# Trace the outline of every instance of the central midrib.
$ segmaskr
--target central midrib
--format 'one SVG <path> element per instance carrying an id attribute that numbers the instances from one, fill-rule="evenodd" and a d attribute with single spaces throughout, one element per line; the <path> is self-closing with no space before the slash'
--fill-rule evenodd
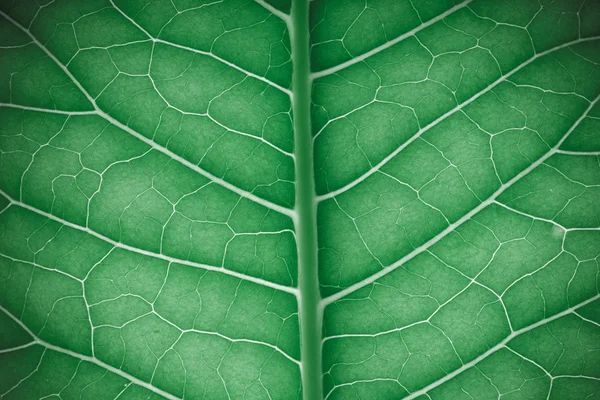
<path id="1" fill-rule="evenodd" d="M 318 275 L 316 217 L 316 196 L 314 179 L 313 156 L 310 116 L 311 90 L 309 42 L 309 0 L 293 0 L 292 5 L 290 27 L 293 66 L 292 87 L 292 106 L 294 121 L 296 191 L 295 210 L 295 223 L 297 239 L 299 274 L 299 291 L 298 298 L 301 344 L 301 368 L 303 395 L 304 400 L 313 400 L 322 399 L 321 340 L 322 313 L 319 306 L 320 298 Z"/>

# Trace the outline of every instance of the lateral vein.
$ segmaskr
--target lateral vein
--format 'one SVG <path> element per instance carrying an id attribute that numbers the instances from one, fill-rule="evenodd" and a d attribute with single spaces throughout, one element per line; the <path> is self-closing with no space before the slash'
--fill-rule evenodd
<path id="1" fill-rule="evenodd" d="M 527 175 L 532 171 L 557 152 L 558 149 L 571 133 L 588 114 L 600 99 L 600 95 L 590 103 L 590 104 L 584 112 L 574 123 L 566 133 L 552 149 L 537 160 L 506 183 L 502 185 L 488 198 L 459 219 L 447 227 L 437 235 L 402 258 L 369 277 L 350 286 L 322 300 L 320 307 L 323 308 L 335 301 L 350 294 L 392 272 L 413 258 L 426 250 L 441 240 L 446 236 L 483 209 L 495 202 L 496 198 L 502 194 L 507 189 Z"/>
<path id="2" fill-rule="evenodd" d="M 285 93 L 289 96 L 291 96 L 291 91 L 272 81 L 264 77 L 251 72 L 210 52 L 192 48 L 187 46 L 181 45 L 168 41 L 154 37 L 145 29 L 134 20 L 126 14 L 115 4 L 113 0 L 110 0 L 111 5 L 125 18 L 134 25 L 148 37 L 153 42 L 159 43 L 210 57 L 239 71 L 246 75 L 261 81 Z"/>
<path id="3" fill-rule="evenodd" d="M 264 0 L 255 0 L 255 2 L 270 12 L 274 15 L 281 19 L 289 26 L 291 23 L 291 17 L 283 12 L 277 9 L 268 3 Z"/>
<path id="4" fill-rule="evenodd" d="M 479 92 L 467 100 L 448 111 L 421 129 L 395 150 L 374 166 L 358 178 L 347 184 L 341 188 L 317 197 L 317 201 L 320 202 L 341 194 L 351 189 L 375 173 L 388 162 L 413 142 L 422 136 L 426 132 L 437 125 L 456 112 L 461 110 L 466 106 L 485 94 L 517 72 L 541 57 L 564 48 L 581 43 L 600 39 L 600 36 L 593 36 L 593 37 L 577 39 L 552 48 L 537 54 L 511 71 L 499 78 L 485 89 Z"/>
<path id="5" fill-rule="evenodd" d="M 298 292 L 296 288 L 286 286 L 223 268 L 186 260 L 179 259 L 162 254 L 140 249 L 114 240 L 86 227 L 81 226 L 70 222 L 56 216 L 14 199 L 2 190 L 0 190 L 0 194 L 8 199 L 11 204 L 28 210 L 43 216 L 68 227 L 87 233 L 110 244 L 115 247 L 147 256 L 164 260 L 170 263 L 175 263 L 226 274 L 243 280 L 248 281 L 280 291 L 286 292 L 296 296 Z"/>
<path id="6" fill-rule="evenodd" d="M 166 155 L 214 182 L 232 191 L 241 196 L 261 205 L 285 215 L 293 219 L 295 218 L 295 211 L 279 205 L 259 197 L 252 193 L 245 190 L 241 189 L 201 168 L 169 150 L 159 145 L 128 126 L 115 119 L 98 107 L 94 98 L 85 90 L 81 84 L 72 74 L 64 64 L 63 64 L 25 28 L 1 10 L 0 15 L 6 19 L 30 37 L 35 44 L 46 53 L 46 54 L 72 81 L 84 95 L 92 105 L 96 111 L 97 115 L 142 141 L 154 149 Z"/>
<path id="7" fill-rule="evenodd" d="M 0 311 L 3 312 L 13 320 L 32 337 L 35 343 L 54 351 L 94 364 L 111 372 L 124 378 L 137 385 L 145 388 L 153 392 L 170 400 L 181 400 L 181 399 L 165 391 L 160 389 L 149 383 L 143 381 L 121 370 L 103 362 L 94 357 L 84 355 L 49 343 L 41 339 L 36 335 L 20 320 L 2 306 L 0 306 Z"/>
<path id="8" fill-rule="evenodd" d="M 477 364 L 506 346 L 511 340 L 538 327 L 575 312 L 578 309 L 586 305 L 595 301 L 600 298 L 600 294 L 591 298 L 565 310 L 550 317 L 541 320 L 528 326 L 513 332 L 502 341 L 481 355 L 445 376 L 439 379 L 427 386 L 405 397 L 404 400 L 410 400 L 418 397 L 437 387 Z"/>
<path id="9" fill-rule="evenodd" d="M 65 111 L 61 110 L 49 109 L 34 107 L 8 103 L 0 103 L 0 107 L 19 109 L 21 110 L 39 112 L 54 114 L 69 115 L 69 116 L 74 115 L 72 116 L 81 115 L 98 115 L 96 111 Z"/>
<path id="10" fill-rule="evenodd" d="M 154 302 L 150 302 L 142 298 L 142 300 L 151 305 L 152 309 L 151 314 L 153 314 L 166 323 L 183 333 L 194 333 L 204 335 L 216 336 L 233 343 L 236 342 L 243 342 L 268 347 L 284 356 L 284 357 L 300 366 L 300 362 L 287 353 L 277 345 L 253 339 L 231 337 L 216 331 L 199 330 L 194 328 L 188 329 L 183 329 L 176 324 L 165 317 L 154 308 Z M 83 279 L 80 279 L 63 271 L 56 268 L 50 268 L 34 262 L 15 258 L 7 255 L 0 252 L 0 258 L 4 257 L 14 262 L 31 265 L 32 267 L 59 274 L 76 281 L 82 285 L 83 290 L 85 290 L 85 283 L 87 276 Z M 31 346 L 34 342 L 8 349 L 0 349 L 0 353 L 14 351 Z M 109 298 L 90 305 L 88 306 L 94 306 L 117 299 L 115 298 Z M 130 296 L 139 297 L 138 295 L 131 293 L 117 296 L 120 297 Z"/>
<path id="11" fill-rule="evenodd" d="M 311 74 L 311 79 L 313 80 L 325 76 L 333 74 L 339 71 L 364 60 L 369 57 L 374 55 L 394 45 L 426 28 L 450 15 L 455 12 L 467 6 L 467 5 L 474 0 L 467 0 L 458 4 L 434 18 L 391 40 L 369 51 L 340 64 Z"/>

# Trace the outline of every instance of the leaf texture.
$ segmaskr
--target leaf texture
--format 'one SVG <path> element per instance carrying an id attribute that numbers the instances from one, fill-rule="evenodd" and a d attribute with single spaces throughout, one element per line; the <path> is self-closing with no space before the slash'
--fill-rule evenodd
<path id="1" fill-rule="evenodd" d="M 230 399 L 381 400 L 594 399 L 600 395 L 600 27 L 600 3 L 596 0 L 515 1 L 473 0 L 218 0 L 58 0 L 48 1 L 0 1 L 0 399 Z"/>

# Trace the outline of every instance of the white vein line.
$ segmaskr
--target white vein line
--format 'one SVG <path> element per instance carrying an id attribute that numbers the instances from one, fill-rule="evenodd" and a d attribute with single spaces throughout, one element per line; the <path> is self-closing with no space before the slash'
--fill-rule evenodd
<path id="1" fill-rule="evenodd" d="M 347 382 L 342 384 L 336 385 L 332 388 L 326 396 L 324 400 L 328 400 L 330 397 L 337 389 L 350 386 L 353 386 L 360 383 L 386 382 L 391 382 L 396 384 L 407 392 L 409 391 L 397 380 L 393 378 L 374 378 L 372 379 L 358 379 L 351 382 Z"/>
<path id="2" fill-rule="evenodd" d="M 597 325 L 595 326 L 600 327 L 600 323 L 582 316 L 582 315 L 576 312 L 575 313 L 576 315 L 583 320 L 593 325 Z"/>
<path id="3" fill-rule="evenodd" d="M 251 72 L 243 69 L 235 64 L 228 61 L 212 53 L 192 48 L 187 46 L 181 45 L 171 42 L 166 41 L 162 39 L 151 38 L 152 41 L 192 52 L 211 57 L 245 74 L 250 77 L 254 78 L 263 82 L 285 93 L 291 97 L 291 91 L 261 76 Z"/>
<path id="4" fill-rule="evenodd" d="M 552 316 L 541 320 L 533 324 L 513 332 L 501 342 L 476 358 L 468 363 L 465 364 L 451 373 L 439 379 L 420 390 L 415 392 L 404 398 L 404 400 L 410 400 L 418 397 L 439 386 L 482 361 L 508 344 L 514 338 L 555 320 L 572 313 L 577 309 L 582 307 L 600 298 L 600 294 L 595 296 L 563 311 Z"/>
<path id="5" fill-rule="evenodd" d="M 545 374 L 551 381 L 555 379 L 554 378 L 549 371 L 537 362 L 527 357 L 506 345 L 505 349 L 514 354 L 523 360 L 524 360 L 534 365 L 545 373 Z"/>
<path id="6" fill-rule="evenodd" d="M 252 339 L 237 338 L 233 338 L 217 332 L 206 331 L 194 329 L 182 329 L 174 323 L 164 317 L 155 311 L 153 311 L 154 314 L 166 323 L 174 327 L 182 332 L 183 334 L 188 333 L 194 333 L 202 335 L 206 335 L 215 336 L 219 337 L 232 343 L 241 342 L 253 344 L 267 347 L 280 354 L 292 362 L 299 366 L 301 365 L 301 362 L 295 359 L 289 355 L 283 350 L 276 345 L 261 341 Z"/>
<path id="7" fill-rule="evenodd" d="M 295 159 L 295 155 L 280 148 L 262 137 L 239 131 L 228 127 L 216 120 L 205 114 L 185 112 L 174 107 L 173 108 L 185 115 L 191 115 L 204 117 L 208 117 L 213 122 L 225 129 L 229 132 L 248 137 L 250 139 L 259 141 L 288 157 Z M 0 107 L 3 107 L 30 111 L 73 116 L 94 115 L 103 118 L 95 111 L 66 111 L 54 109 L 41 108 L 7 103 L 0 103 Z"/>
<path id="8" fill-rule="evenodd" d="M 80 279 L 68 273 L 57 268 L 52 268 L 44 266 L 33 261 L 28 261 L 16 258 L 13 257 L 0 251 L 0 259 L 5 258 L 15 263 L 26 264 L 36 268 L 50 272 L 56 273 L 66 277 L 69 279 L 74 280 L 82 285 L 86 279 Z"/>
<path id="9" fill-rule="evenodd" d="M 202 335 L 209 335 L 219 337 L 230 342 L 244 342 L 268 347 L 277 352 L 291 361 L 298 365 L 302 363 L 289 355 L 282 349 L 276 345 L 258 340 L 242 338 L 234 338 L 218 332 L 209 331 L 194 329 L 183 329 L 158 312 L 154 308 L 154 304 L 143 299 L 147 303 L 153 307 L 152 313 L 166 323 L 184 333 L 194 333 Z M 85 292 L 85 283 L 88 278 L 80 279 L 56 268 L 52 268 L 44 266 L 35 262 L 28 261 L 15 258 L 0 252 L 0 258 L 3 257 L 17 263 L 26 264 L 39 269 L 54 273 L 58 273 L 82 284 Z M 126 294 L 122 294 L 116 297 L 103 300 L 89 305 L 90 308 L 106 302 L 110 302 L 122 297 L 140 297 L 132 292 Z M 0 349 L 0 353 L 14 351 L 34 345 L 35 341 L 30 343 L 8 349 Z M 103 325 L 106 326 L 115 326 L 113 325 Z"/>
<path id="10" fill-rule="evenodd" d="M 49 113 L 53 114 L 70 115 L 97 115 L 97 111 L 66 111 L 51 109 L 40 108 L 20 105 L 7 103 L 0 103 L 0 107 L 19 109 L 29 111 Z"/>
<path id="11" fill-rule="evenodd" d="M 283 350 L 277 346 L 269 343 L 251 339 L 245 339 L 241 338 L 239 339 L 231 338 L 222 334 L 215 332 L 201 331 L 192 329 L 190 330 L 181 330 L 185 333 L 190 332 L 200 334 L 216 336 L 233 343 L 237 342 L 241 342 L 253 344 L 267 347 L 278 353 L 283 356 L 290 361 L 299 366 L 301 366 L 301 362 L 289 355 Z"/>
<path id="12" fill-rule="evenodd" d="M 371 56 L 372 56 L 394 45 L 428 27 L 443 19 L 454 12 L 467 6 L 472 0 L 466 0 L 453 7 L 434 18 L 391 40 L 363 54 L 353 58 L 336 66 L 320 71 L 311 74 L 311 78 L 315 79 L 335 73 L 350 66 L 360 62 Z"/>
<path id="13" fill-rule="evenodd" d="M 26 29 L 1 10 L 0 15 L 9 21 L 30 37 L 33 42 L 41 49 L 45 52 L 47 56 L 55 62 L 80 90 L 96 110 L 96 114 L 145 143 L 154 149 L 168 156 L 214 182 L 234 192 L 239 195 L 263 206 L 288 216 L 295 220 L 295 211 L 291 209 L 278 205 L 239 188 L 223 180 L 204 170 L 180 156 L 161 146 L 134 130 L 128 126 L 123 124 L 106 113 L 98 107 L 95 100 L 83 87 L 80 83 L 62 63 Z"/>
<path id="14" fill-rule="evenodd" d="M 555 146 L 548 152 L 514 177 L 506 183 L 502 185 L 487 199 L 428 241 L 397 261 L 381 270 L 373 275 L 344 289 L 337 293 L 321 300 L 321 307 L 323 308 L 335 301 L 371 283 L 393 271 L 441 240 L 447 235 L 490 204 L 494 203 L 497 197 L 514 184 L 532 171 L 553 155 L 571 133 L 587 115 L 600 99 L 600 95 L 593 100 L 585 111 L 575 122 Z"/>
<path id="15" fill-rule="evenodd" d="M 255 2 L 267 10 L 274 15 L 278 17 L 284 21 L 288 26 L 291 24 L 291 17 L 283 12 L 277 9 L 268 3 L 264 0 L 254 0 Z"/>
<path id="16" fill-rule="evenodd" d="M 523 212 L 498 201 L 496 201 L 493 203 L 517 214 L 522 215 L 531 219 L 548 223 L 552 224 L 558 228 L 559 228 L 566 232 L 579 231 L 600 231 L 600 227 L 568 228 L 564 226 L 553 220 L 545 218 L 539 217 Z"/>
<path id="17" fill-rule="evenodd" d="M 133 383 L 166 398 L 170 400 L 179 400 L 181 399 L 173 395 L 135 377 L 119 369 L 105 363 L 95 358 L 77 353 L 51 344 L 37 337 L 26 325 L 7 310 L 4 307 L 0 306 L 0 310 L 10 317 L 12 319 L 33 338 L 35 343 L 45 347 L 48 349 L 65 354 L 83 361 L 89 362 L 107 370 L 128 380 Z"/>
<path id="18" fill-rule="evenodd" d="M 21 207 L 50 219 L 71 228 L 87 233 L 112 245 L 112 246 L 154 258 L 158 258 L 170 262 L 221 273 L 235 277 L 243 280 L 248 281 L 277 290 L 297 295 L 297 289 L 275 283 L 259 278 L 243 274 L 232 270 L 175 258 L 162 254 L 152 252 L 127 245 L 116 241 L 88 228 L 70 222 L 46 212 L 14 199 L 0 189 L 0 194 L 8 199 L 12 205 Z"/>
<path id="19" fill-rule="evenodd" d="M 559 379 L 584 379 L 591 380 L 600 381 L 600 377 L 587 376 L 583 375 L 559 375 L 553 377 L 554 380 Z"/>
<path id="20" fill-rule="evenodd" d="M 600 36 L 593 36 L 593 37 L 577 39 L 552 48 L 537 54 L 514 69 L 506 74 L 502 76 L 486 88 L 459 105 L 448 111 L 421 129 L 399 147 L 373 167 L 358 178 L 338 189 L 323 195 L 317 197 L 317 202 L 319 202 L 334 197 L 349 190 L 365 180 L 370 176 L 375 173 L 384 165 L 427 131 L 437 125 L 451 115 L 463 108 L 488 92 L 511 76 L 536 60 L 548 54 L 561 49 L 567 47 L 581 43 L 600 39 Z"/>
<path id="21" fill-rule="evenodd" d="M 560 154 L 576 156 L 600 156 L 600 151 L 581 152 L 577 151 L 557 150 L 557 153 Z"/>
<path id="22" fill-rule="evenodd" d="M 34 341 L 18 346 L 17 346 L 10 348 L 0 349 L 0 354 L 13 352 L 21 350 L 32 346 L 37 344 L 37 343 L 34 339 Z"/>
<path id="23" fill-rule="evenodd" d="M 246 75 L 261 81 L 291 96 L 291 91 L 261 76 L 246 70 L 210 52 L 204 51 L 181 45 L 161 39 L 155 38 L 146 30 L 134 20 L 126 14 L 118 7 L 116 5 L 113 0 L 110 0 L 111 5 L 125 18 L 134 25 L 148 37 L 151 41 L 164 44 L 170 46 L 189 51 L 210 57 L 220 62 L 245 74 Z"/>

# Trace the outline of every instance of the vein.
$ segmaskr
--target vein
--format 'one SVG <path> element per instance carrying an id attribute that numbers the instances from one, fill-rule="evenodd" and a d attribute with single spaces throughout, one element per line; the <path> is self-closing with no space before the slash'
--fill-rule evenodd
<path id="1" fill-rule="evenodd" d="M 8 199 L 11 204 L 28 210 L 57 222 L 65 226 L 87 233 L 110 244 L 115 247 L 147 256 L 164 260 L 170 262 L 221 273 L 232 276 L 280 291 L 286 292 L 297 296 L 297 289 L 295 288 L 282 285 L 227 269 L 186 260 L 179 259 L 162 254 L 140 249 L 114 240 L 86 227 L 81 226 L 70 222 L 17 200 L 14 199 L 0 189 L 0 194 Z"/>
<path id="2" fill-rule="evenodd" d="M 0 103 L 0 107 L 19 109 L 29 111 L 48 113 L 54 114 L 69 115 L 75 115 L 73 116 L 82 115 L 97 115 L 97 111 L 68 111 L 49 109 L 28 106 L 6 103 Z"/>
<path id="3" fill-rule="evenodd" d="M 564 226 L 551 219 L 544 218 L 538 217 L 516 209 L 498 201 L 494 201 L 494 203 L 512 212 L 526 217 L 535 220 L 544 222 L 549 223 L 566 232 L 573 231 L 600 231 L 600 227 L 582 228 L 567 228 Z"/>
<path id="4" fill-rule="evenodd" d="M 411 400 L 425 394 L 429 391 L 452 379 L 461 373 L 477 364 L 496 352 L 503 348 L 513 339 L 534 329 L 570 314 L 574 313 L 578 309 L 599 299 L 600 299 L 600 295 L 595 295 L 595 296 L 563 311 L 552 316 L 541 320 L 535 323 L 513 332 L 498 344 L 476 358 L 457 369 L 420 390 L 415 392 L 404 398 L 404 400 Z"/>
<path id="5" fill-rule="evenodd" d="M 291 23 L 291 19 L 289 15 L 277 9 L 270 4 L 268 3 L 264 0 L 254 0 L 255 2 L 270 12 L 274 15 L 281 19 L 289 26 Z"/>
<path id="6" fill-rule="evenodd" d="M 284 207 L 261 198 L 252 193 L 239 188 L 192 163 L 182 157 L 163 147 L 112 117 L 101 109 L 96 103 L 95 99 L 85 90 L 81 84 L 72 74 L 64 64 L 63 64 L 25 28 L 1 10 L 0 15 L 6 19 L 30 37 L 30 38 L 39 48 L 43 50 L 46 54 L 72 81 L 79 89 L 93 106 L 97 114 L 104 119 L 142 141 L 154 149 L 166 155 L 214 182 L 230 190 L 243 197 L 263 206 L 288 216 L 294 220 L 295 214 L 294 210 Z"/>
<path id="7" fill-rule="evenodd" d="M 507 189 L 527 175 L 549 158 L 554 155 L 573 130 L 579 125 L 597 103 L 600 99 L 600 95 L 592 101 L 588 107 L 553 148 L 533 163 L 510 180 L 501 186 L 488 198 L 459 219 L 450 225 L 434 237 L 399 260 L 367 278 L 352 285 L 322 300 L 320 307 L 323 308 L 335 301 L 350 294 L 392 272 L 413 258 L 426 250 L 441 240 L 446 236 L 483 209 L 495 202 L 496 198 L 502 194 Z"/>
<path id="8" fill-rule="evenodd" d="M 499 78 L 485 89 L 479 92 L 467 100 L 448 111 L 424 127 L 420 129 L 410 138 L 386 157 L 358 178 L 338 189 L 323 195 L 317 197 L 318 202 L 337 196 L 351 189 L 378 171 L 379 169 L 413 142 L 419 138 L 430 129 L 436 126 L 450 116 L 459 111 L 482 96 L 490 91 L 501 83 L 505 81 L 510 77 L 536 60 L 555 51 L 574 45 L 581 43 L 600 39 L 600 35 L 587 38 L 580 38 L 552 48 L 537 54 L 508 73 Z"/>
<path id="9" fill-rule="evenodd" d="M 33 346 L 37 344 L 35 341 L 33 341 L 22 345 L 9 348 L 2 349 L 0 350 L 0 354 L 8 353 L 17 351 Z"/>
<path id="10" fill-rule="evenodd" d="M 562 154 L 574 156 L 600 156 L 600 151 L 573 151 L 561 150 L 557 150 L 557 154 Z"/>
<path id="11" fill-rule="evenodd" d="M 301 362 L 297 360 L 276 345 L 258 340 L 253 339 L 239 338 L 231 337 L 216 331 L 199 330 L 194 328 L 190 329 L 183 329 L 156 311 L 153 302 L 149 302 L 142 298 L 144 302 L 149 303 L 152 308 L 151 314 L 153 314 L 166 323 L 183 333 L 194 333 L 204 335 L 216 336 L 233 343 L 238 342 L 248 343 L 268 347 L 277 352 L 299 366 Z M 61 270 L 44 266 L 38 263 L 14 258 L 4 254 L 0 253 L 0 256 L 10 259 L 11 261 L 30 265 L 36 268 L 60 274 L 78 282 L 82 285 L 82 292 L 85 298 L 85 283 L 88 278 L 89 274 L 84 279 L 80 279 Z M 35 344 L 35 342 L 29 342 L 29 343 L 11 348 L 7 349 L 0 349 L 0 354 L 19 350 Z M 88 307 L 111 301 L 123 296 L 127 296 L 140 297 L 132 292 L 127 294 L 122 294 L 116 297 L 103 300 L 89 305 Z M 90 321 L 92 331 L 96 328 L 102 326 L 109 326 L 116 327 L 113 325 L 98 325 L 94 326 Z M 148 315 L 144 313 L 142 316 Z"/>
<path id="12" fill-rule="evenodd" d="M 311 78 L 314 80 L 325 76 L 330 75 L 357 63 L 361 62 L 367 58 L 376 54 L 392 46 L 430 26 L 459 10 L 467 6 L 472 0 L 467 0 L 458 4 L 436 17 L 393 39 L 365 53 L 333 67 L 317 72 L 311 74 Z"/>
<path id="13" fill-rule="evenodd" d="M 259 340 L 240 338 L 233 338 L 218 332 L 214 332 L 194 329 L 182 329 L 178 326 L 160 315 L 155 311 L 152 312 L 166 323 L 172 326 L 181 331 L 181 333 L 190 333 L 188 332 L 199 334 L 219 337 L 232 343 L 239 342 L 248 343 L 267 347 L 277 352 L 292 362 L 299 366 L 302 364 L 297 360 L 288 354 L 278 346 L 265 342 L 259 341 Z"/>
<path id="14" fill-rule="evenodd" d="M 113 0 L 110 0 L 111 5 L 124 17 L 141 31 L 153 42 L 159 43 L 210 57 L 239 71 L 247 75 L 263 82 L 291 96 L 291 91 L 264 77 L 251 72 L 218 56 L 213 53 L 196 49 L 153 37 L 151 34 L 133 19 L 126 14 L 115 4 Z"/>
<path id="15" fill-rule="evenodd" d="M 329 399 L 336 389 L 349 386 L 352 386 L 356 384 L 362 383 L 385 382 L 391 382 L 396 384 L 406 391 L 409 392 L 406 388 L 395 379 L 391 378 L 373 378 L 371 379 L 359 379 L 349 382 L 337 385 L 334 386 L 325 397 L 325 400 Z"/>
<path id="16" fill-rule="evenodd" d="M 222 123 L 210 115 L 209 110 L 205 113 L 188 112 L 181 109 L 175 106 L 171 105 L 161 92 L 156 85 L 155 81 L 149 76 L 152 85 L 154 89 L 160 98 L 173 109 L 184 115 L 191 115 L 205 117 L 209 119 L 214 123 L 218 125 L 227 131 L 259 141 L 281 153 L 293 159 L 296 158 L 294 154 L 286 151 L 260 136 L 257 136 L 231 128 Z"/>
<path id="17" fill-rule="evenodd" d="M 211 57 L 245 74 L 250 77 L 254 78 L 263 82 L 285 93 L 289 96 L 291 96 L 291 91 L 284 87 L 261 76 L 246 70 L 212 53 L 192 48 L 187 46 L 181 45 L 161 39 L 157 39 L 150 37 L 150 40 L 155 42 L 185 50 L 199 54 Z"/>
<path id="18" fill-rule="evenodd" d="M 106 370 L 122 377 L 135 384 L 166 398 L 170 400 L 180 400 L 179 398 L 165 391 L 160 389 L 149 383 L 143 381 L 121 370 L 103 362 L 94 357 L 83 355 L 61 347 L 53 345 L 37 337 L 24 323 L 3 307 L 0 305 L 0 310 L 10 317 L 12 319 L 24 330 L 32 337 L 35 344 L 38 344 L 48 349 L 65 354 L 78 359 L 84 361 L 94 364 Z"/>
<path id="19" fill-rule="evenodd" d="M 208 118 L 213 122 L 229 132 L 258 141 L 270 147 L 284 155 L 289 157 L 295 160 L 295 154 L 286 151 L 270 142 L 262 137 L 254 135 L 230 128 L 226 126 L 209 115 L 207 114 L 187 112 L 173 106 L 169 106 L 184 115 L 194 115 Z M 4 107 L 7 108 L 19 109 L 28 111 L 62 115 L 74 116 L 93 115 L 101 117 L 97 111 L 68 111 L 44 108 L 34 107 L 8 103 L 0 103 L 0 108 Z M 163 96 L 157 91 L 162 99 L 166 102 Z"/>

